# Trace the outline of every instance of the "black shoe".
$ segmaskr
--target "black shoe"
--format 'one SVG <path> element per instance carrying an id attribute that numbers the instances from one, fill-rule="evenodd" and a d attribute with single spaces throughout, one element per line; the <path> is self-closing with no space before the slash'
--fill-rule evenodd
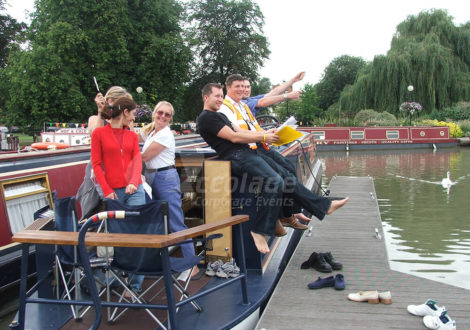
<path id="1" fill-rule="evenodd" d="M 321 253 L 321 254 L 324 258 L 326 262 L 330 265 L 333 270 L 341 270 L 342 268 L 342 264 L 335 260 L 330 251 L 326 253 Z"/>
<path id="2" fill-rule="evenodd" d="M 316 257 L 317 254 L 315 252 L 311 254 L 308 260 L 304 261 L 301 265 L 301 269 L 308 269 L 312 267 L 313 266 L 311 266 L 313 262 Z"/>
<path id="3" fill-rule="evenodd" d="M 332 268 L 329 263 L 325 260 L 323 254 L 314 252 L 311 257 L 312 257 L 311 267 L 320 272 L 327 273 L 328 273 L 332 272 Z"/>

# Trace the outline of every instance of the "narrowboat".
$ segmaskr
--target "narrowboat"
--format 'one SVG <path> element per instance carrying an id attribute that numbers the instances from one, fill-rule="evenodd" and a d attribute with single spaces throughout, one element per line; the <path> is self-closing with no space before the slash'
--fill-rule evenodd
<path id="1" fill-rule="evenodd" d="M 235 245 L 243 244 L 245 248 L 245 263 L 247 268 L 248 304 L 240 304 L 240 290 L 238 285 L 230 285 L 213 294 L 197 299 L 204 311 L 197 313 L 189 306 L 182 306 L 177 313 L 178 329 L 245 329 L 254 328 L 265 306 L 301 237 L 305 233 L 288 228 L 286 237 L 269 237 L 270 252 L 264 256 L 258 252 L 249 234 L 250 223 L 243 223 L 244 242 L 232 241 L 232 234 L 228 228 L 206 257 L 206 262 L 221 259 L 227 261 L 237 257 Z M 2 205 L 0 211 L 0 224 L 2 228 L 2 245 L 12 251 L 11 240 L 12 234 L 35 220 L 32 213 L 44 205 L 52 205 L 51 192 L 55 190 L 59 197 L 74 196 L 82 181 L 86 164 L 89 160 L 89 146 L 83 145 L 60 150 L 36 151 L 26 154 L 5 155 L 0 165 L 3 170 L 0 174 L 0 188 L 2 192 Z M 254 215 L 256 211 L 256 203 L 245 203 L 254 197 L 253 192 L 246 192 L 233 187 L 233 179 L 231 175 L 229 162 L 218 160 L 214 153 L 196 133 L 176 138 L 177 144 L 176 164 L 181 180 L 182 202 L 186 225 L 190 227 L 238 214 Z M 296 166 L 298 177 L 306 187 L 318 193 L 321 188 L 322 165 L 315 160 L 314 153 L 316 147 L 313 134 L 305 133 L 298 141 L 276 148 Z M 73 329 L 91 325 L 94 320 L 84 318 L 81 323 L 76 323 L 69 308 L 63 308 L 47 305 L 48 310 L 54 309 L 54 313 L 47 313 L 35 304 L 28 304 L 26 311 L 26 328 L 44 329 L 57 328 Z M 34 198 L 40 201 L 14 213 L 10 200 Z M 144 328 L 145 312 L 136 311 L 139 313 L 129 313 L 130 317 L 137 317 L 132 324 Z M 204 285 L 209 287 L 219 279 L 215 278 L 206 280 Z M 233 188 L 222 190 L 212 188 L 219 187 L 221 182 Z M 18 219 L 18 213 L 28 215 L 28 220 Z M 120 327 L 118 320 L 112 327 L 118 329 L 127 327 Z M 108 326 L 104 320 L 99 327 L 104 329 Z M 32 265 L 37 256 L 31 259 Z"/>
<path id="2" fill-rule="evenodd" d="M 318 151 L 325 150 L 353 150 L 376 149 L 413 148 L 435 148 L 452 147 L 457 145 L 457 139 L 450 137 L 449 127 L 445 126 L 434 127 L 432 126 L 392 126 L 388 127 L 384 126 L 370 127 L 346 127 L 327 126 L 323 127 L 300 127 L 297 129 L 304 132 L 308 132 L 314 135 L 316 146 Z"/>
<path id="3" fill-rule="evenodd" d="M 11 238 L 14 233 L 31 224 L 34 220 L 33 213 L 48 204 L 53 208 L 52 197 L 52 192 L 55 191 L 59 197 L 74 196 L 83 181 L 85 168 L 90 159 L 90 148 L 89 143 L 70 143 L 71 138 L 75 138 L 83 142 L 90 138 L 86 131 L 77 132 L 73 129 L 65 129 L 59 132 L 55 137 L 48 132 L 44 133 L 43 139 L 52 139 L 46 142 L 68 143 L 71 147 L 63 149 L 55 149 L 22 151 L 18 150 L 0 153 L 0 269 L 0 293 L 16 283 L 19 278 L 20 249 L 19 245 L 11 242 Z M 195 148 L 206 145 L 198 135 L 188 135 L 177 138 L 177 148 Z M 32 258 L 30 269 L 35 269 Z"/>

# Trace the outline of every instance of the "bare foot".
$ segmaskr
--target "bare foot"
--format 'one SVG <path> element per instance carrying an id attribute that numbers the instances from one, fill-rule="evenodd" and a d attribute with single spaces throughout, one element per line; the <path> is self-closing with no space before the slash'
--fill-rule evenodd
<path id="1" fill-rule="evenodd" d="M 195 277 L 199 272 L 199 268 L 197 266 L 197 265 L 193 267 L 193 272 L 192 270 L 191 278 Z"/>
<path id="2" fill-rule="evenodd" d="M 331 204 L 329 210 L 328 208 L 327 214 L 329 215 L 346 204 L 349 200 L 349 197 L 347 197 L 341 200 L 333 200 Z"/>
<path id="3" fill-rule="evenodd" d="M 302 213 L 296 213 L 298 214 L 294 214 L 294 216 L 295 218 L 304 222 L 310 222 L 311 220 L 311 219 L 307 217 Z"/>
<path id="4" fill-rule="evenodd" d="M 124 294 L 124 298 L 128 299 L 126 300 L 130 300 L 132 299 L 132 295 L 131 294 L 127 289 Z"/>
<path id="5" fill-rule="evenodd" d="M 258 251 L 264 254 L 270 251 L 264 235 L 263 235 L 250 231 L 250 232 L 252 236 L 256 247 L 257 247 Z"/>

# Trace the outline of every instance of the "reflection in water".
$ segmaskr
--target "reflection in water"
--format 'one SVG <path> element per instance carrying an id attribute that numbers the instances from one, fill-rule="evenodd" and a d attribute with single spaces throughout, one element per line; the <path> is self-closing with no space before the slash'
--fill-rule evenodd
<path id="1" fill-rule="evenodd" d="M 373 176 L 375 184 L 391 268 L 401 271 L 470 289 L 470 168 L 465 165 L 470 163 L 470 148 L 452 148 L 435 151 L 421 149 L 415 150 L 332 152 L 317 152 L 317 158 L 324 162 L 324 183 L 327 185 L 333 175 L 348 176 Z M 453 181 L 451 185 L 442 185 L 443 178 L 447 177 L 448 170 Z"/>

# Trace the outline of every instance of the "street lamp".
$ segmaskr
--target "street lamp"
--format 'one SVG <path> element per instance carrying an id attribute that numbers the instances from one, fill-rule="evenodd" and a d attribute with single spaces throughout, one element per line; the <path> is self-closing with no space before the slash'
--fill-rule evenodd
<path id="1" fill-rule="evenodd" d="M 139 95 L 139 102 L 142 103 L 142 98 L 141 93 L 143 92 L 143 88 L 139 86 L 136 88 L 136 91 Z"/>
<path id="2" fill-rule="evenodd" d="M 414 87 L 413 85 L 409 85 L 407 88 L 410 93 L 409 96 L 409 100 L 411 103 L 412 99 L 412 92 L 414 91 Z"/>
<path id="3" fill-rule="evenodd" d="M 414 89 L 413 85 L 409 85 L 407 88 L 410 94 L 409 95 L 409 100 L 411 103 L 413 99 L 412 97 L 412 93 L 414 90 Z M 411 127 L 411 112 L 410 110 L 409 117 L 409 121 Z"/>

